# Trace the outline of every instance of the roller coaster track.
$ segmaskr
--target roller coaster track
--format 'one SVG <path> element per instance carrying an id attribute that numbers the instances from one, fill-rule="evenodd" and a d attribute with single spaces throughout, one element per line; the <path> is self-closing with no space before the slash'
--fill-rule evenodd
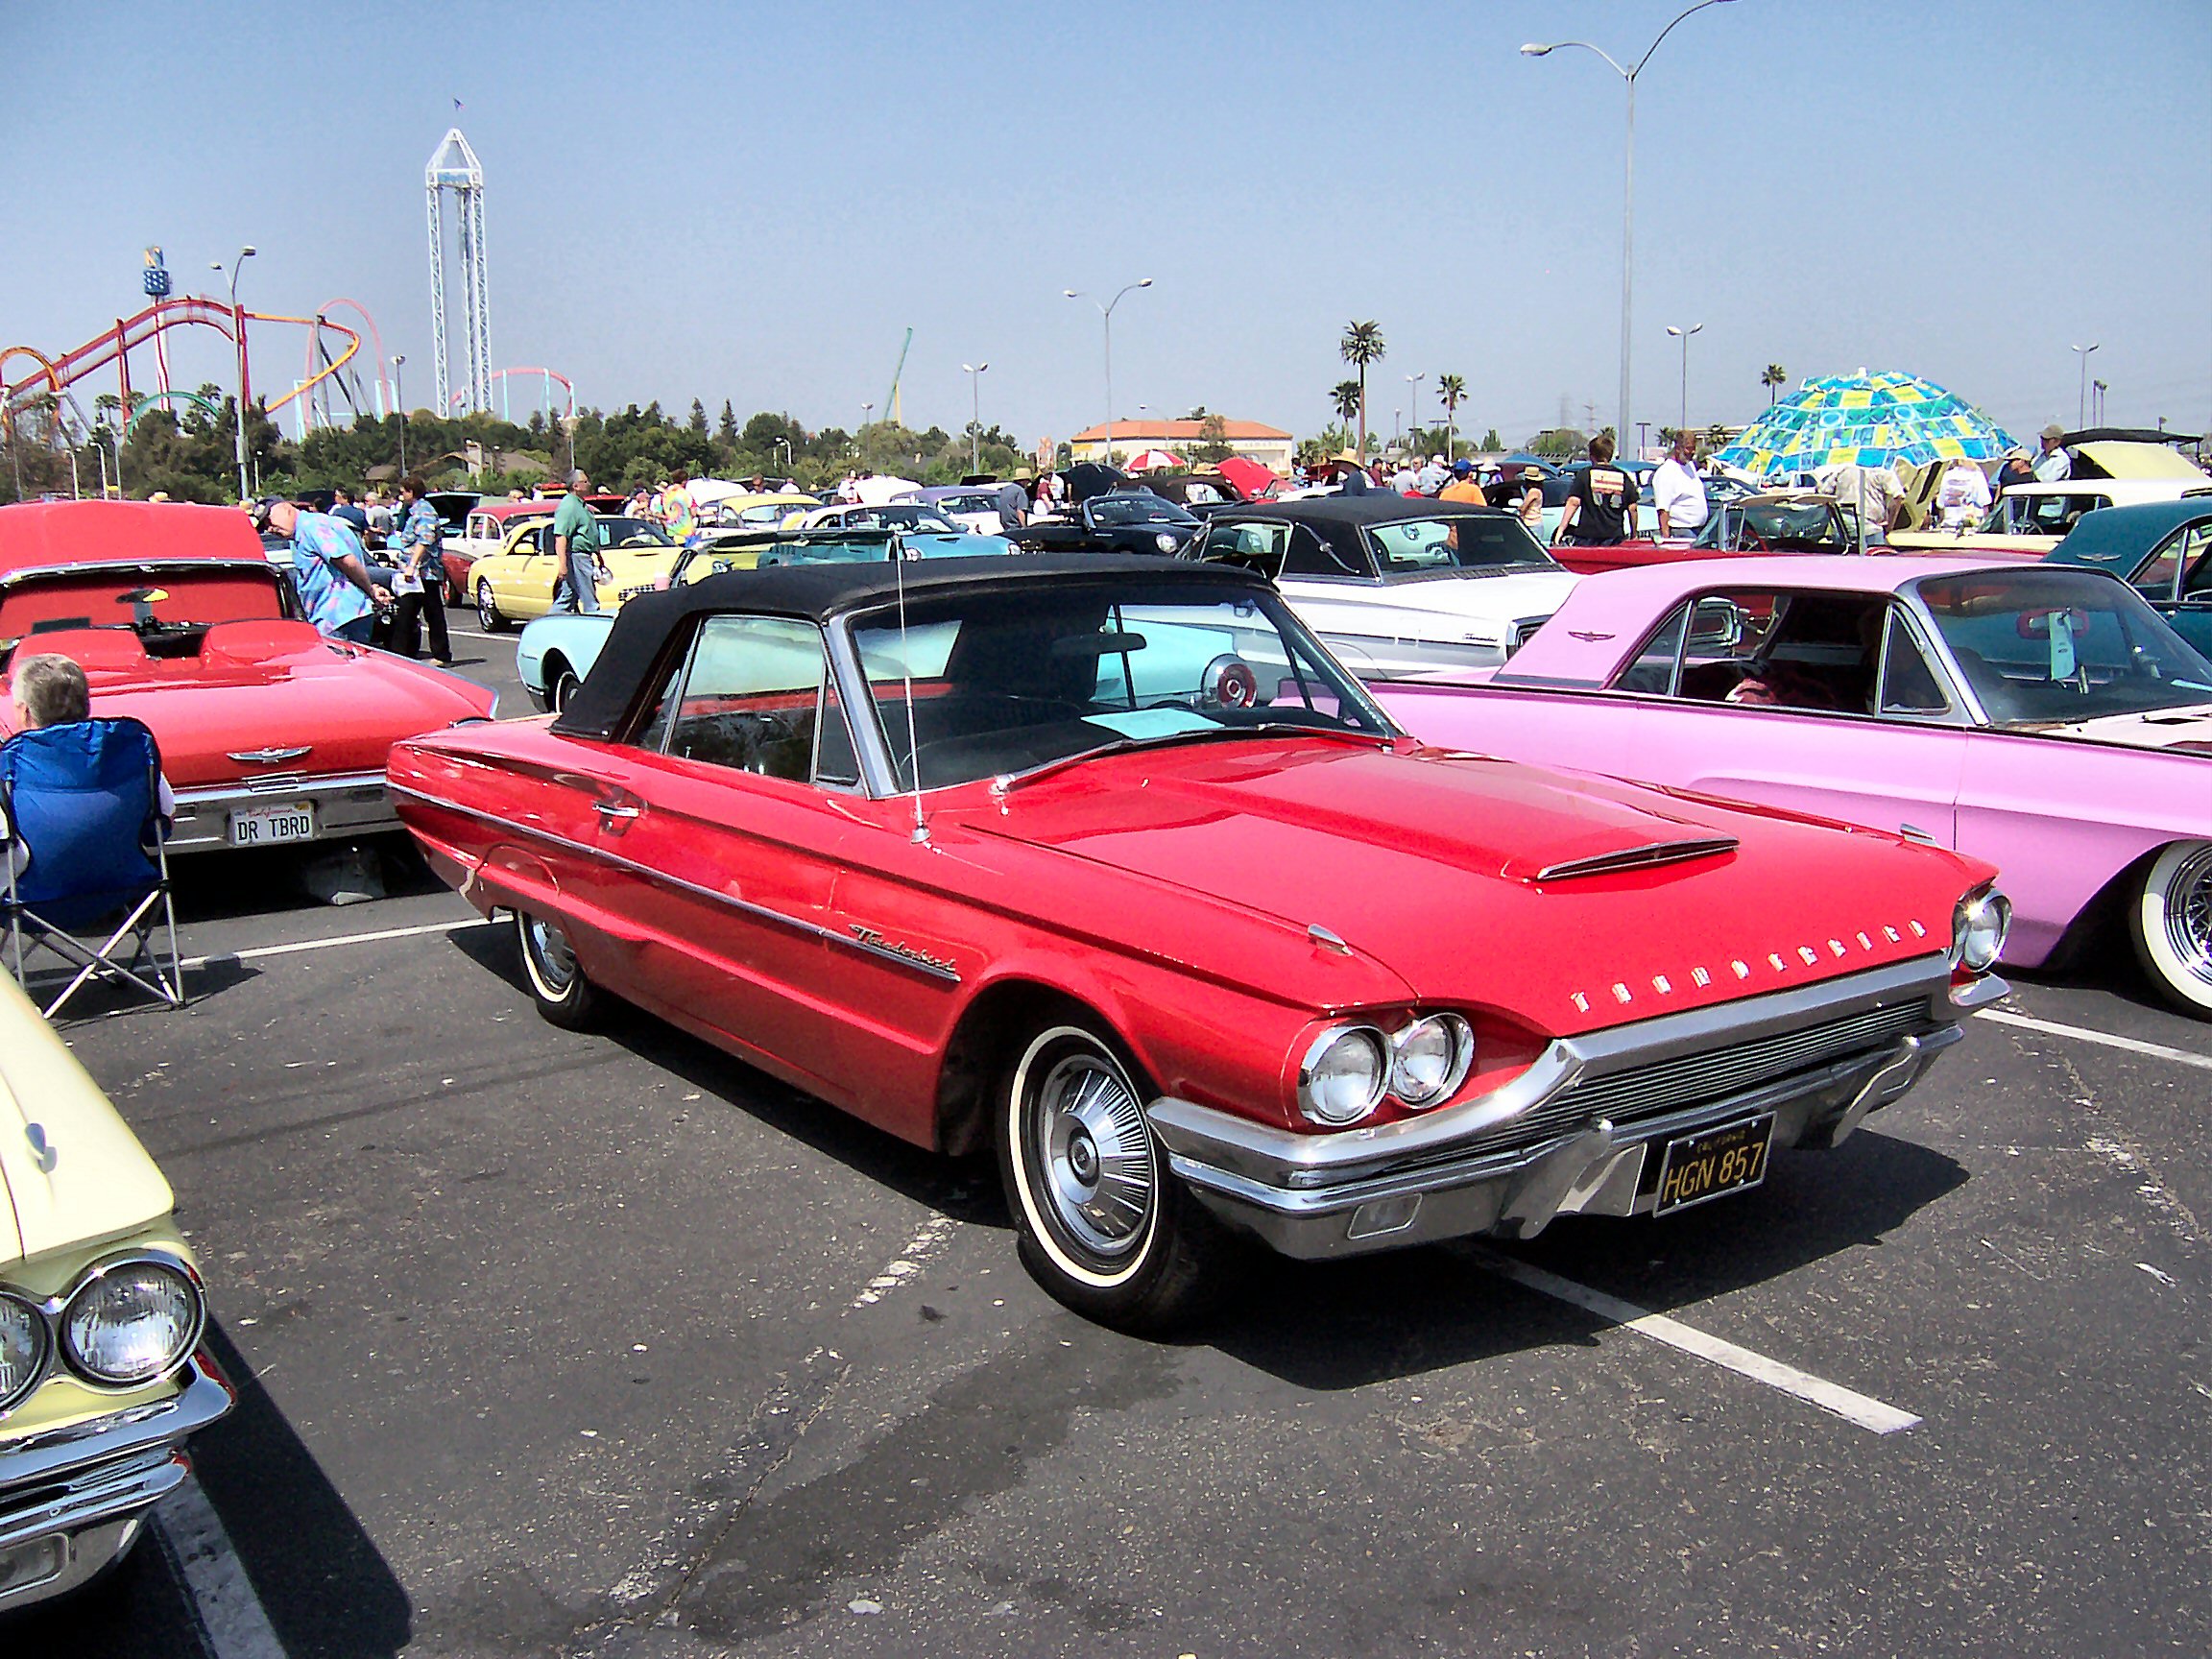
<path id="1" fill-rule="evenodd" d="M 344 369 L 362 349 L 361 331 L 327 319 L 240 311 L 211 299 L 189 296 L 159 300 L 131 317 L 120 320 L 77 349 L 51 359 L 27 345 L 0 349 L 0 371 L 12 356 L 29 356 L 40 366 L 33 377 L 11 384 L 0 374 L 0 410 L 12 424 L 14 415 L 50 394 L 59 397 L 72 384 L 112 368 L 125 406 L 132 404 L 129 353 L 170 328 L 197 325 L 209 327 L 234 341 L 241 323 L 271 323 L 303 326 L 313 331 L 327 327 L 346 337 L 346 349 L 284 396 L 266 406 L 272 415 Z M 244 392 L 251 402 L 250 371 Z"/>

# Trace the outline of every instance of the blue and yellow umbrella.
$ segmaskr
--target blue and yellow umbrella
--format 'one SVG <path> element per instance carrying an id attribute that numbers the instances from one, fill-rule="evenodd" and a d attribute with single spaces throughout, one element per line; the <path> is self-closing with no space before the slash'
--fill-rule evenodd
<path id="1" fill-rule="evenodd" d="M 1844 463 L 1871 466 L 1956 459 L 1995 460 L 2016 445 L 2013 439 L 1979 409 L 1933 383 L 1902 373 L 1883 372 L 1810 379 L 1772 407 L 1717 458 L 1761 477 Z"/>

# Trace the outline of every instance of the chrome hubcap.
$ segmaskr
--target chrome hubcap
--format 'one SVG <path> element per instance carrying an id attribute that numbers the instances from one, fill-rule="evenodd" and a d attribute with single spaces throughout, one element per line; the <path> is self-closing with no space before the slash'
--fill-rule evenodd
<path id="1" fill-rule="evenodd" d="M 539 977 L 555 997 L 565 995 L 576 976 L 576 960 L 563 931 L 551 923 L 533 917 L 525 925 L 526 939 Z"/>
<path id="2" fill-rule="evenodd" d="M 1097 1055 L 1082 1054 L 1059 1062 L 1046 1076 L 1036 1096 L 1035 1147 L 1045 1176 L 1043 1196 L 1061 1228 L 1086 1250 L 1106 1259 L 1126 1255 L 1142 1238 L 1155 1201 L 1154 1163 L 1142 1108 L 1120 1074 Z"/>
<path id="3" fill-rule="evenodd" d="M 2165 889 L 2164 925 L 2168 945 L 2193 977 L 2212 983 L 2212 848 L 2206 848 L 2188 858 L 2175 873 Z"/>

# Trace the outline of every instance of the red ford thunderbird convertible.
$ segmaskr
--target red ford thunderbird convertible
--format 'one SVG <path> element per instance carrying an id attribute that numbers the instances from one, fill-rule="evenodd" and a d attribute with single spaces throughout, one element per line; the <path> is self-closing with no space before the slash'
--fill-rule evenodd
<path id="1" fill-rule="evenodd" d="M 186 505 L 86 501 L 0 507 L 0 663 L 20 652 L 55 652 L 74 659 L 86 670 L 95 716 L 136 716 L 154 732 L 177 800 L 171 853 L 357 836 L 398 827 L 383 786 L 384 760 L 396 738 L 491 716 L 496 697 L 465 680 L 377 651 L 328 640 L 300 617 L 288 578 L 270 563 L 245 514 L 231 509 Z"/>
<path id="2" fill-rule="evenodd" d="M 582 1022 L 606 994 L 632 1001 L 899 1136 L 950 1152 L 995 1147 L 1025 1262 L 1054 1296 L 1101 1321 L 1153 1327 L 1197 1307 L 1243 1238 L 1319 1258 L 1477 1233 L 1529 1237 L 1560 1214 L 1662 1214 L 1759 1184 L 1773 1149 L 1831 1145 L 1908 1089 L 1984 998 L 2008 914 L 1984 863 L 1884 834 L 1425 748 L 1401 733 L 1259 577 L 1228 567 L 1099 555 L 738 571 L 630 602 L 578 695 L 555 719 L 427 734 L 394 749 L 389 786 L 434 866 L 484 911 L 512 914 L 532 996 L 555 1022 Z"/>

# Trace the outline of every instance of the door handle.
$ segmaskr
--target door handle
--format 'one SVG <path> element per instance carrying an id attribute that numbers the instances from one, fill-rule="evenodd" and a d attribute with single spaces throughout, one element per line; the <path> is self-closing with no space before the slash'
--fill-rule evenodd
<path id="1" fill-rule="evenodd" d="M 595 804 L 595 810 L 602 820 L 605 827 L 612 828 L 618 823 L 625 824 L 641 816 L 642 809 L 640 805 L 633 803 L 617 803 L 603 801 Z"/>

